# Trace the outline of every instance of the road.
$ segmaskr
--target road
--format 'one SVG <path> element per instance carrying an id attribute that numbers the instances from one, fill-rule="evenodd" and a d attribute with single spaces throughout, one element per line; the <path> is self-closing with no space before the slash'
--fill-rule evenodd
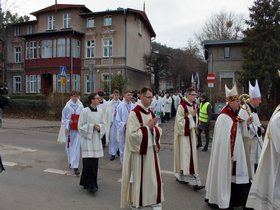
<path id="1" fill-rule="evenodd" d="M 107 147 L 105 150 L 105 157 L 100 159 L 98 179 L 99 187 L 99 191 L 93 195 L 84 190 L 79 184 L 79 178 L 72 175 L 67 167 L 66 155 L 64 151 L 64 146 L 56 142 L 60 123 L 59 121 L 50 121 L 27 119 L 5 118 L 3 122 L 3 128 L 0 129 L 0 153 L 6 169 L 0 176 L 0 210 L 67 210 L 78 210 L 82 209 L 101 210 L 118 210 L 120 205 L 121 171 L 121 164 L 119 159 L 110 162 Z M 190 186 L 176 182 L 175 178 L 172 171 L 173 167 L 173 134 L 174 120 L 170 120 L 169 122 L 162 124 L 163 131 L 162 146 L 160 156 L 165 200 L 163 204 L 163 210 L 185 209 L 192 210 L 202 210 L 211 209 L 204 203 L 205 190 L 194 192 Z M 199 169 L 202 182 L 204 185 L 205 183 L 211 149 L 207 152 L 198 151 L 199 161 Z"/>

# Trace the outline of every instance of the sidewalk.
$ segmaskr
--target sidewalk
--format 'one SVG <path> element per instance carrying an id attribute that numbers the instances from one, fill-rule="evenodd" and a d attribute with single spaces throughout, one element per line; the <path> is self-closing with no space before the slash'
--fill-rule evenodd
<path id="1" fill-rule="evenodd" d="M 30 129 L 38 131 L 38 130 L 41 131 L 54 133 L 58 133 L 60 128 L 61 122 L 59 121 L 53 121 L 34 119 L 30 119 L 12 118 L 3 118 L 3 122 L 1 130 L 2 129 L 22 129 L 26 130 L 27 128 L 28 130 Z"/>

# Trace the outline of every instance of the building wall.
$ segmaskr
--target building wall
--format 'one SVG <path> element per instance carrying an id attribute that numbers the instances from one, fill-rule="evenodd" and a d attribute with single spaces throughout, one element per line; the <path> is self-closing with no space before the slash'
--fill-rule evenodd
<path id="1" fill-rule="evenodd" d="M 59 32 L 63 30 L 63 14 L 71 14 L 72 30 L 82 33 L 76 38 L 80 40 L 80 64 L 74 63 L 74 73 L 80 74 L 81 88 L 81 92 L 85 93 L 85 77 L 90 73 L 89 68 L 89 64 L 94 64 L 93 74 L 95 91 L 101 89 L 104 77 L 110 73 L 114 74 L 121 73 L 123 77 L 127 76 L 127 89 L 139 89 L 145 86 L 150 86 L 150 76 L 145 69 L 144 55 L 150 53 L 151 47 L 151 33 L 147 28 L 139 15 L 132 12 L 128 13 L 127 20 L 127 36 L 125 36 L 125 15 L 121 12 L 111 11 L 106 11 L 99 13 L 93 13 L 95 20 L 95 27 L 91 28 L 86 28 L 87 16 L 81 16 L 79 9 L 72 8 L 67 10 L 51 12 L 36 13 L 38 20 L 22 24 L 11 26 L 9 33 L 8 43 L 9 45 L 7 55 L 8 64 L 7 75 L 9 75 L 8 82 L 11 89 L 13 85 L 13 76 L 18 74 L 22 75 L 22 89 L 25 90 L 25 86 L 24 75 L 32 73 L 43 75 L 58 73 L 60 65 L 66 65 L 68 70 L 71 67 L 66 62 L 70 62 L 69 57 L 61 58 L 52 58 L 44 59 L 40 58 L 25 60 L 25 40 L 37 40 L 55 39 L 61 37 L 69 37 L 69 35 Z M 112 38 L 112 46 L 113 51 L 111 57 L 103 57 L 103 39 Z M 95 47 L 94 58 L 86 58 L 86 45 L 88 40 L 95 40 Z M 27 35 L 27 25 L 33 24 L 33 31 L 34 35 L 30 36 L 24 36 L 27 38 L 19 38 L 14 36 L 14 27 L 20 27 L 20 35 Z M 22 63 L 14 63 L 14 48 L 19 45 L 22 50 Z M 48 31 L 48 16 L 55 16 L 56 30 Z M 104 19 L 105 15 L 112 15 L 112 26 L 104 26 Z M 51 33 L 55 31 L 59 33 Z M 47 79 L 51 77 L 43 77 Z M 80 68 L 77 71 L 76 67 Z M 125 46 L 127 50 L 126 54 Z"/>

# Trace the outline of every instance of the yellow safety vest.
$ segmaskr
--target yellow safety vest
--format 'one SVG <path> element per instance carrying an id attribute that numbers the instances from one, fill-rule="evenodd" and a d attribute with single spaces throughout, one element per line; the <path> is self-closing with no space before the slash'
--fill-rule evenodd
<path id="1" fill-rule="evenodd" d="M 200 103 L 199 119 L 199 121 L 207 123 L 208 121 L 208 119 L 207 108 L 210 103 L 209 102 L 205 102 L 202 106 L 202 103 Z"/>

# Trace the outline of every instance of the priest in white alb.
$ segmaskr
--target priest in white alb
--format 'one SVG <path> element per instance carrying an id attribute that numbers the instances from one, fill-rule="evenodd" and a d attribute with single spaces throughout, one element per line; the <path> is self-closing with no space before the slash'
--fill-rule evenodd
<path id="1" fill-rule="evenodd" d="M 196 150 L 197 140 L 197 136 L 196 131 L 198 123 L 197 109 L 195 108 L 194 103 L 197 94 L 194 88 L 188 88 L 186 92 L 187 96 L 182 102 L 179 106 L 176 115 L 174 130 L 174 168 L 175 176 L 177 181 L 187 183 L 192 186 L 195 191 L 205 188 L 201 184 L 200 178 L 198 172 L 197 149 Z"/>
<path id="2" fill-rule="evenodd" d="M 263 147 L 258 167 L 255 175 L 253 181 L 248 198 L 246 206 L 253 208 L 256 210 L 280 210 L 280 140 L 280 105 L 278 105 L 273 114 L 268 125 L 266 135 L 265 135 Z"/>
<path id="3" fill-rule="evenodd" d="M 126 139 L 123 164 L 122 173 L 121 198 L 121 208 L 125 208 L 129 207 L 133 209 L 147 209 L 160 210 L 162 209 L 161 204 L 164 200 L 163 195 L 162 181 L 158 154 L 160 147 L 161 128 L 158 127 L 157 123 L 157 119 L 154 114 L 149 108 L 153 98 L 153 91 L 149 88 L 143 88 L 141 91 L 141 100 L 130 113 L 128 118 L 126 130 Z"/>
<path id="4" fill-rule="evenodd" d="M 262 135 L 265 133 L 265 129 L 262 125 L 258 116 L 257 109 L 259 106 L 261 102 L 261 95 L 257 79 L 254 86 L 253 87 L 249 81 L 249 97 L 247 102 L 241 106 L 241 108 L 239 112 L 239 115 L 241 119 L 246 121 L 249 117 L 253 117 L 253 123 L 247 127 L 247 126 L 244 122 L 243 124 L 244 126 L 242 130 L 243 130 L 243 137 L 245 149 L 247 157 L 247 162 L 249 169 L 249 173 L 250 179 L 252 179 L 255 172 L 256 171 L 260 156 L 263 143 Z"/>
<path id="5" fill-rule="evenodd" d="M 206 197 L 205 201 L 212 207 L 217 207 L 220 209 L 233 209 L 234 207 L 241 206 L 246 209 L 245 205 L 250 187 L 251 186 L 247 164 L 246 155 L 243 142 L 241 126 L 240 124 L 245 122 L 248 127 L 252 122 L 252 116 L 246 121 L 242 121 L 237 114 L 240 107 L 239 100 L 239 96 L 235 84 L 231 90 L 225 85 L 227 105 L 222 109 L 216 121 L 214 129 L 211 153 L 206 182 Z"/>
<path id="6" fill-rule="evenodd" d="M 135 106 L 136 105 L 132 103 L 131 100 L 132 95 L 130 91 L 125 91 L 123 100 L 119 105 L 117 109 L 117 115 L 116 117 L 118 132 L 117 132 L 119 143 L 120 160 L 122 164 L 123 159 L 125 142 L 125 137 L 127 122 L 128 116 L 131 111 Z"/>

